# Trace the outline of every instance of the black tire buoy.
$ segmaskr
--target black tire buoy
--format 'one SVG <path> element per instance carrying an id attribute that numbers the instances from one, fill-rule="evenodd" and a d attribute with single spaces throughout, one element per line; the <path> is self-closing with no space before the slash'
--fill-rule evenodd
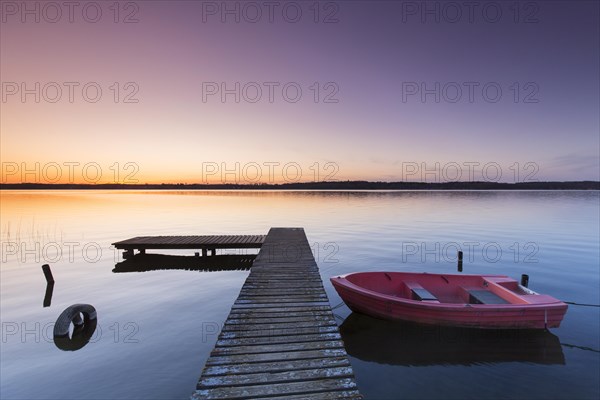
<path id="1" fill-rule="evenodd" d="M 74 304 L 64 310 L 58 318 L 54 326 L 53 336 L 55 345 L 61 350 L 70 351 L 78 350 L 86 345 L 95 331 L 97 324 L 97 314 L 95 309 L 92 305 L 86 304 Z M 72 336 L 69 338 L 69 331 L 71 322 L 75 325 Z M 83 319 L 80 317 L 83 313 Z"/>

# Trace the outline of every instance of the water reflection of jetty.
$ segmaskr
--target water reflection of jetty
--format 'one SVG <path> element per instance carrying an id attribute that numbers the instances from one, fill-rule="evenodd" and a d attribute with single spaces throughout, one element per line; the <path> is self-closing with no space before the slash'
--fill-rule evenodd
<path id="1" fill-rule="evenodd" d="M 510 330 L 485 330 L 458 328 L 448 328 L 404 322 L 394 322 L 381 320 L 353 312 L 339 328 L 348 354 L 362 360 L 391 365 L 421 366 L 426 365 L 469 365 L 481 363 L 526 362 L 540 364 L 566 364 L 559 338 L 548 331 Z"/>
<path id="2" fill-rule="evenodd" d="M 247 255 L 218 255 L 206 257 L 185 256 L 181 256 L 154 254 L 141 254 L 116 264 L 113 273 L 136 272 L 145 272 L 159 270 L 178 270 L 201 271 L 209 272 L 216 271 L 249 270 L 256 256 L 251 254 Z"/>

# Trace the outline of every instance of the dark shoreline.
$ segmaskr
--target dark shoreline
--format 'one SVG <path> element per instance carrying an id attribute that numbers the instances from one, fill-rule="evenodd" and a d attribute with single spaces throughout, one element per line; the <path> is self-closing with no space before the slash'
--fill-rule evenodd
<path id="1" fill-rule="evenodd" d="M 600 190 L 600 181 L 570 181 L 562 182 L 558 181 L 540 182 L 502 183 L 494 182 L 450 182 L 438 183 L 416 182 L 380 182 L 358 181 L 341 181 L 337 182 L 316 182 L 273 184 L 42 184 L 34 183 L 0 184 L 0 190 Z"/>

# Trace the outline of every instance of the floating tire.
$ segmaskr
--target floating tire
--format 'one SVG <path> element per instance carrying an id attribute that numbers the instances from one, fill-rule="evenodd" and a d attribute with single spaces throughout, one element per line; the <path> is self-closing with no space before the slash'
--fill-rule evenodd
<path id="1" fill-rule="evenodd" d="M 94 333 L 97 325 L 97 314 L 95 309 L 92 305 L 86 304 L 74 304 L 63 311 L 58 318 L 54 326 L 53 336 L 55 345 L 61 350 L 72 351 L 80 349 L 86 345 Z M 70 324 L 74 323 L 73 335 L 69 336 Z"/>

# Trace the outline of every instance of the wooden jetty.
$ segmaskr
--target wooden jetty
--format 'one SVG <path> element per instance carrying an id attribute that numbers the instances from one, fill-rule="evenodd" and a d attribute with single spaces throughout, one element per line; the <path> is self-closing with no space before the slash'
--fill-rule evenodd
<path id="1" fill-rule="evenodd" d="M 202 373 L 192 399 L 337 399 L 342 398 L 355 399 L 362 398 L 357 388 L 349 361 L 321 280 L 318 268 L 302 228 L 271 228 L 254 263 L 238 298 L 234 304 Z"/>
<path id="2" fill-rule="evenodd" d="M 134 251 L 138 250 L 140 254 L 145 254 L 146 250 L 151 249 L 197 249 L 202 251 L 202 256 L 206 257 L 210 249 L 211 255 L 215 255 L 216 249 L 227 249 L 260 248 L 266 237 L 265 235 L 211 235 L 209 236 L 143 236 L 125 240 L 111 244 L 116 248 L 125 250 L 123 258 L 127 259 L 134 256 Z"/>

